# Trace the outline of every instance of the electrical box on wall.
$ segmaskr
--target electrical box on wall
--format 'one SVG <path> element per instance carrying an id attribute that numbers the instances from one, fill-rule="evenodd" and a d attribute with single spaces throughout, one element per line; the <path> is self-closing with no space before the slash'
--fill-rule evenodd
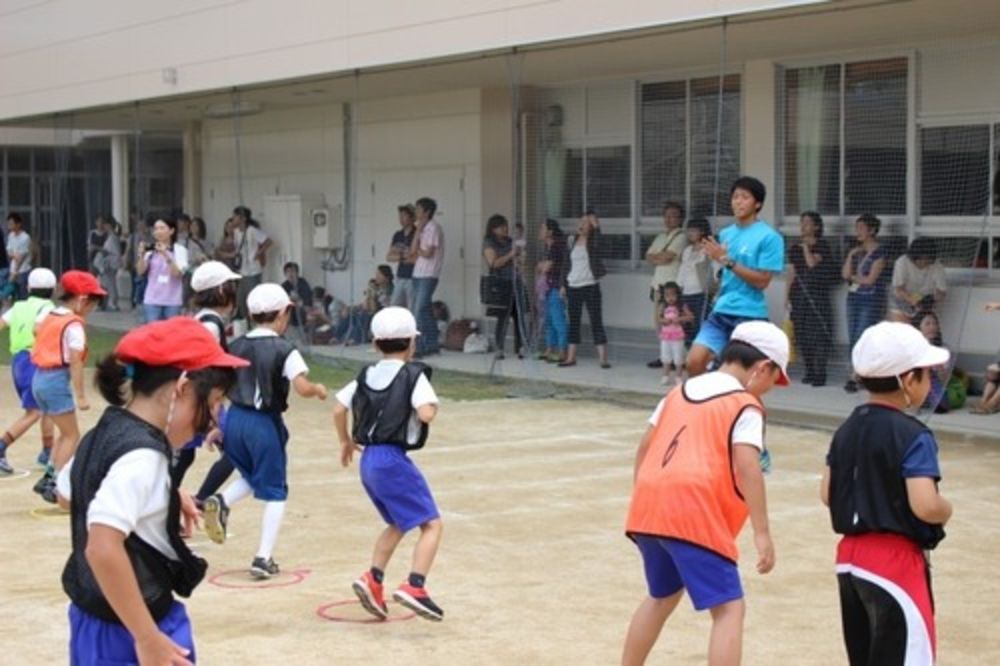
<path id="1" fill-rule="evenodd" d="M 311 282 L 322 284 L 323 273 L 321 267 L 323 256 L 313 245 L 313 235 L 314 231 L 312 211 L 324 209 L 325 204 L 323 196 L 319 194 L 287 194 L 264 196 L 263 215 L 261 219 L 262 227 L 274 243 L 266 270 L 268 280 L 280 282 L 284 279 L 282 271 L 285 262 L 294 262 L 300 265 L 303 277 Z"/>
<path id="2" fill-rule="evenodd" d="M 313 234 L 313 249 L 330 250 L 344 247 L 344 231 L 343 206 L 339 204 L 334 206 L 312 209 L 311 215 Z"/>

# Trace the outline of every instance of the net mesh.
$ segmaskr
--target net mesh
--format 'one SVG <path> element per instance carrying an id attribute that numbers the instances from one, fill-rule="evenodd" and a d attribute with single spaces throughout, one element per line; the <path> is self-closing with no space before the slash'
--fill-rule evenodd
<path id="1" fill-rule="evenodd" d="M 676 327 L 663 319 L 663 284 L 676 283 L 683 357 L 718 296 L 725 267 L 702 258 L 696 239 L 734 224 L 729 188 L 740 175 L 757 176 L 768 188 L 761 215 L 785 240 L 784 266 L 765 291 L 768 317 L 794 335 L 793 378 L 850 389 L 850 345 L 864 327 L 886 317 L 911 322 L 955 352 L 953 366 L 940 371 L 931 408 L 960 403 L 956 381 L 975 391 L 997 347 L 983 304 L 995 299 L 1000 260 L 1000 108 L 980 91 L 1000 44 L 990 37 L 971 43 L 929 43 L 918 33 L 897 35 L 898 52 L 747 55 L 761 28 L 756 22 L 719 22 L 456 61 L 249 87 L 179 99 L 142 102 L 111 110 L 59 114 L 45 124 L 52 139 L 2 147 L 2 208 L 25 218 L 44 266 L 98 270 L 94 220 L 112 214 L 121 227 L 120 305 L 140 309 L 139 279 L 133 269 L 135 241 L 149 236 L 142 224 L 168 210 L 205 219 L 207 256 L 230 256 L 235 247 L 226 223 L 236 205 L 248 206 L 272 242 L 263 279 L 283 281 L 285 264 L 295 262 L 310 287 L 299 303 L 298 340 L 331 358 L 364 360 L 371 314 L 391 301 L 412 307 L 428 284 L 407 276 L 414 246 L 407 232 L 409 208 L 423 198 L 432 200 L 445 249 L 423 326 L 434 326 L 450 366 L 510 383 L 514 395 L 550 395 L 568 385 L 655 393 L 676 374 Z M 575 239 L 595 227 L 601 234 L 587 258 L 572 249 Z M 494 214 L 508 223 L 496 237 L 486 232 Z M 808 397 L 821 408 L 829 392 Z"/>

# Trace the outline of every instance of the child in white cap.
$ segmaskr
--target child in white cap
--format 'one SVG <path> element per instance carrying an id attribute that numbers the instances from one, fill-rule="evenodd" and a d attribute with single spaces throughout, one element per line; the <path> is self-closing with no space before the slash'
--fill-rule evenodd
<path id="1" fill-rule="evenodd" d="M 242 476 L 220 493 L 205 499 L 204 510 L 205 529 L 210 538 L 218 543 L 225 542 L 228 514 L 231 506 L 251 494 L 265 503 L 262 523 L 260 545 L 250 567 L 250 574 L 257 579 L 266 579 L 280 572 L 272 555 L 283 518 L 288 491 L 286 446 L 289 436 L 282 417 L 288 406 L 287 400 L 291 387 L 302 397 L 327 399 L 327 387 L 307 380 L 308 367 L 299 351 L 283 335 L 289 324 L 292 303 L 286 291 L 278 284 L 266 283 L 257 286 L 248 294 L 247 307 L 255 329 L 230 343 L 229 352 L 250 362 L 250 367 L 237 369 L 237 383 L 229 393 L 230 405 L 223 434 L 225 452 Z"/>
<path id="2" fill-rule="evenodd" d="M 36 322 L 55 307 L 52 298 L 57 282 L 55 274 L 47 268 L 34 268 L 28 275 L 28 298 L 14 303 L 0 318 L 0 329 L 10 327 L 9 345 L 12 358 L 11 369 L 14 388 L 25 413 L 4 432 L 0 441 L 0 475 L 9 475 L 15 471 L 6 459 L 6 451 L 12 444 L 42 418 L 42 449 L 37 460 L 40 465 L 47 465 L 53 443 L 53 425 L 49 419 L 43 419 L 40 409 L 33 395 L 31 387 L 36 368 L 31 359 L 31 350 L 34 346 Z"/>
<path id="3" fill-rule="evenodd" d="M 623 652 L 622 663 L 630 666 L 644 663 L 662 629 L 686 590 L 696 610 L 710 610 L 712 620 L 708 663 L 740 662 L 745 605 L 739 572 L 736 539 L 749 516 L 753 530 L 759 574 L 771 572 L 776 558 L 770 534 L 761 458 L 764 449 L 764 409 L 760 398 L 775 385 L 788 385 L 789 341 L 780 328 L 766 321 L 749 321 L 736 325 L 720 355 L 722 365 L 718 370 L 692 378 L 673 389 L 655 410 L 635 457 L 634 486 L 625 532 L 638 546 L 643 562 L 648 593 L 632 617 Z"/>
<path id="4" fill-rule="evenodd" d="M 917 329 L 906 323 L 882 322 L 866 329 L 851 352 L 854 371 L 870 396 L 868 402 L 856 408 L 834 435 L 826 459 L 826 467 L 821 484 L 821 498 L 829 508 L 834 531 L 843 536 L 837 547 L 836 565 L 845 646 L 850 664 L 933 664 L 936 651 L 936 638 L 928 561 L 925 554 L 944 538 L 943 526 L 951 516 L 953 506 L 937 492 L 941 474 L 935 437 L 925 424 L 906 412 L 921 407 L 931 388 L 930 368 L 948 363 L 949 350 L 931 345 Z"/>
<path id="5" fill-rule="evenodd" d="M 384 571 L 394 551 L 407 531 L 420 527 L 409 578 L 392 593 L 395 600 L 426 619 L 440 621 L 444 612 L 430 598 L 425 582 L 440 543 L 442 527 L 439 511 L 424 476 L 406 453 L 421 448 L 427 439 L 430 423 L 437 414 L 438 399 L 429 380 L 431 371 L 426 365 L 413 361 L 418 333 L 414 316 L 404 307 L 386 307 L 375 314 L 371 322 L 371 331 L 375 347 L 384 357 L 377 363 L 362 369 L 357 378 L 337 393 L 334 408 L 334 419 L 341 446 L 341 463 L 348 466 L 356 450 L 363 449 L 360 466 L 363 487 L 387 526 L 376 542 L 371 565 L 352 586 L 364 608 L 380 620 L 388 616 L 383 593 Z M 348 432 L 348 411 L 353 412 L 353 430 Z"/>

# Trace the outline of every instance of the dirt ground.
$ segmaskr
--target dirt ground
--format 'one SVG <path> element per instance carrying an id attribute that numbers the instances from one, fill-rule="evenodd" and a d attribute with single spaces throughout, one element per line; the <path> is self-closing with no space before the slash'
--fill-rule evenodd
<path id="1" fill-rule="evenodd" d="M 629 617 L 645 591 L 637 551 L 622 533 L 633 453 L 648 413 L 589 402 L 531 401 L 445 402 L 427 448 L 413 456 L 426 474 L 442 510 L 446 536 L 427 585 L 447 615 L 439 625 L 418 618 L 379 624 L 356 622 L 367 617 L 353 599 L 350 583 L 365 567 L 380 524 L 361 487 L 356 468 L 340 469 L 328 404 L 298 400 L 289 411 L 291 497 L 275 556 L 285 571 L 272 588 L 252 584 L 244 572 L 256 549 L 262 507 L 251 499 L 235 506 L 231 520 L 232 539 L 220 548 L 199 534 L 192 542 L 211 561 L 210 575 L 231 588 L 204 582 L 187 603 L 194 625 L 200 664 L 424 663 L 429 664 L 616 664 Z M 770 576 L 756 575 L 749 529 L 742 535 L 742 565 L 748 602 L 744 664 L 844 664 L 832 560 L 835 540 L 816 491 L 828 433 L 772 426 L 767 429 L 774 467 L 767 481 L 778 566 Z M 947 538 L 934 554 L 940 664 L 1000 664 L 997 581 L 987 572 L 1000 543 L 999 500 L 992 490 L 1000 476 L 1000 445 L 943 444 L 944 492 L 957 507 Z M 64 663 L 67 643 L 66 600 L 58 582 L 70 540 L 66 516 L 52 516 L 30 489 L 36 470 L 27 478 L 0 479 L 0 559 L 5 565 L 0 620 L 4 638 L 2 664 Z M 710 618 L 684 602 L 668 623 L 650 663 L 703 664 Z M 9 457 L 23 469 L 33 460 L 39 443 L 37 430 L 15 445 Z M 386 575 L 393 585 L 407 574 L 413 536 L 404 541 Z M 205 452 L 187 476 L 187 486 L 196 487 L 216 454 Z M 12 419 L 14 399 L 7 381 L 0 388 L 3 419 Z M 348 622 L 320 618 L 317 609 L 343 600 L 325 611 Z M 97 410 L 84 415 L 85 427 L 96 421 Z"/>

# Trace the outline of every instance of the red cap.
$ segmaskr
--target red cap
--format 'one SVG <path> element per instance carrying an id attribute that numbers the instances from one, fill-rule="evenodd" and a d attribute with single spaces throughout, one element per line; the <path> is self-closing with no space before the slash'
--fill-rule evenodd
<path id="1" fill-rule="evenodd" d="M 193 371 L 210 367 L 221 367 L 236 368 L 249 366 L 249 361 L 226 353 L 212 334 L 200 323 L 190 317 L 175 317 L 167 320 L 151 323 L 132 330 L 119 340 L 114 352 L 119 361 L 126 363 L 138 362 L 151 366 L 168 366 Z"/>
<path id="2" fill-rule="evenodd" d="M 70 270 L 62 274 L 60 281 L 60 285 L 64 292 L 75 295 L 90 296 L 106 296 L 107 292 L 101 288 L 98 280 L 91 273 L 78 270 Z"/>

